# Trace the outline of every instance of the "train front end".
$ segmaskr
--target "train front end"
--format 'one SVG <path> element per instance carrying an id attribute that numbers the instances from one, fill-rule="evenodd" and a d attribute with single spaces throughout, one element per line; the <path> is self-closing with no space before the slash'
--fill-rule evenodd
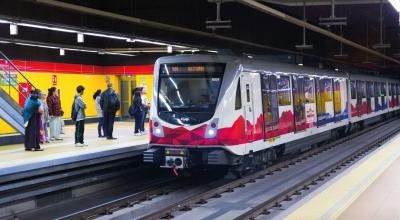
<path id="1" fill-rule="evenodd" d="M 167 57 L 161 58 L 156 62 L 154 76 L 154 84 L 153 88 L 150 114 L 149 149 L 144 152 L 144 161 L 158 165 L 163 168 L 184 169 L 209 164 L 210 158 L 215 150 L 219 148 L 218 135 L 219 117 L 216 111 L 218 107 L 222 84 L 227 63 L 219 62 L 205 61 L 189 59 L 187 60 L 181 57 Z"/>

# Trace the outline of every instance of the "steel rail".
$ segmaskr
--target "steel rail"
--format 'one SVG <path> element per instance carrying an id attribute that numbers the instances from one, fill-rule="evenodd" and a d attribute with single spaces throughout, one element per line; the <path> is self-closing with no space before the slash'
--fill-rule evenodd
<path id="1" fill-rule="evenodd" d="M 206 192 L 194 195 L 184 200 L 179 201 L 153 213 L 147 215 L 138 219 L 145 220 L 151 220 L 164 218 L 169 219 L 174 217 L 173 213 L 177 211 L 189 211 L 193 205 L 198 204 L 206 204 L 208 199 L 221 197 L 221 194 L 227 192 L 232 192 L 236 188 L 240 187 L 244 187 L 246 183 L 251 183 L 256 181 L 256 179 L 262 179 L 267 175 L 271 175 L 284 169 L 294 165 L 307 159 L 314 156 L 333 148 L 338 145 L 349 141 L 354 138 L 364 134 L 384 125 L 390 123 L 398 118 L 394 118 L 372 126 L 365 129 L 361 131 L 335 141 L 318 148 L 313 149 L 309 151 L 305 152 L 294 158 L 287 160 L 285 160 L 266 169 L 242 178 L 235 180 L 224 185 L 210 190 Z"/>
<path id="2" fill-rule="evenodd" d="M 115 211 L 120 209 L 125 208 L 131 207 L 142 202 L 151 200 L 156 197 L 160 195 L 164 195 L 183 187 L 189 180 L 182 181 L 182 179 L 170 178 L 172 179 L 165 180 L 165 179 L 159 182 L 151 184 L 148 188 L 138 193 L 133 194 L 105 203 L 99 205 L 91 208 L 70 214 L 62 217 L 56 218 L 56 220 L 70 220 L 93 219 L 105 215 L 110 215 Z"/>
<path id="3" fill-rule="evenodd" d="M 342 159 L 336 163 L 318 173 L 286 190 L 273 197 L 272 199 L 266 201 L 259 204 L 248 211 L 235 218 L 235 220 L 254 219 L 261 215 L 265 215 L 271 213 L 267 210 L 277 207 L 281 207 L 280 202 L 291 200 L 291 196 L 298 195 L 303 190 L 308 190 L 310 185 L 315 185 L 319 182 L 324 180 L 324 178 L 337 171 L 347 166 L 352 163 L 363 155 L 372 150 L 380 146 L 389 139 L 400 132 L 400 127 L 397 127 L 388 133 L 384 135 L 377 140 L 371 143 L 366 144 L 365 146 L 348 156 Z"/>

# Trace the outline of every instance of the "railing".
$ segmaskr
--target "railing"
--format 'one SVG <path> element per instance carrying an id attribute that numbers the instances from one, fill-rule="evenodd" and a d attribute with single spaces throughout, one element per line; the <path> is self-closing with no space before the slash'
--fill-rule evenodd
<path id="1" fill-rule="evenodd" d="M 18 94 L 20 98 L 23 98 L 23 100 L 20 99 L 20 104 L 25 102 L 28 96 L 28 91 L 24 92 L 24 89 L 30 88 L 32 89 L 36 89 L 36 88 L 27 78 L 14 64 L 5 54 L 0 51 L 0 87 L 10 96 L 12 96 L 13 91 L 17 92 L 13 94 Z M 21 83 L 25 83 L 26 87 L 22 87 Z"/>

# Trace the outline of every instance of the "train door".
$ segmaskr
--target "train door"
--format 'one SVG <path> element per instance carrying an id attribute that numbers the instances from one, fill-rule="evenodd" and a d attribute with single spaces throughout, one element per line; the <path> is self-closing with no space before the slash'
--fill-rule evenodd
<path id="1" fill-rule="evenodd" d="M 366 85 L 365 81 L 360 81 L 358 80 L 356 84 L 357 88 L 357 105 L 359 116 L 361 116 L 367 114 L 367 107 L 366 90 Z"/>
<path id="2" fill-rule="evenodd" d="M 335 122 L 337 122 L 341 120 L 340 117 L 342 112 L 341 105 L 341 97 L 340 82 L 338 78 L 334 78 L 334 90 L 333 94 L 334 98 L 334 114 Z"/>
<path id="3" fill-rule="evenodd" d="M 314 95 L 315 97 L 314 79 L 302 76 L 298 76 L 294 75 L 293 78 L 293 92 L 294 106 L 295 124 L 295 128 L 296 132 L 299 132 L 315 126 L 316 124 L 316 111 L 315 100 Z"/>
<path id="4" fill-rule="evenodd" d="M 394 86 L 396 90 L 396 106 L 399 106 L 400 103 L 398 102 L 400 101 L 399 98 L 400 92 L 399 88 L 399 84 L 397 83 L 395 83 Z"/>
<path id="5" fill-rule="evenodd" d="M 351 117 L 358 117 L 359 115 L 357 104 L 357 91 L 356 82 L 355 80 L 351 80 L 350 83 L 350 99 L 351 113 Z"/>
<path id="6" fill-rule="evenodd" d="M 374 93 L 373 82 L 368 82 L 367 80 L 366 84 L 367 96 L 367 114 L 371 114 L 375 110 L 375 106 Z"/>
<path id="7" fill-rule="evenodd" d="M 378 82 L 374 82 L 374 100 L 375 112 L 377 112 L 381 110 L 382 110 L 382 102 L 381 95 L 382 95 L 380 91 L 381 91 L 381 83 Z"/>
<path id="8" fill-rule="evenodd" d="M 382 82 L 381 85 L 381 96 L 382 106 L 382 110 L 384 110 L 388 108 L 388 100 L 387 95 L 388 93 L 387 88 L 387 84 L 386 82 Z"/>
<path id="9" fill-rule="evenodd" d="M 334 121 L 334 111 L 333 100 L 332 95 L 333 97 L 333 92 L 332 79 L 323 77 L 321 78 L 317 78 L 316 86 L 317 90 L 317 107 L 318 123 L 317 121 L 318 126 L 322 126 L 332 122 Z"/>
<path id="10" fill-rule="evenodd" d="M 274 74 L 261 73 L 261 81 L 262 101 L 264 128 L 264 139 L 270 139 L 275 137 L 279 135 L 279 108 L 277 92 L 277 78 Z"/>
<path id="11" fill-rule="evenodd" d="M 241 85 L 242 101 L 244 110 L 245 124 L 245 135 L 248 142 L 252 142 L 254 141 L 255 119 L 254 110 L 253 93 L 252 82 L 252 78 L 250 74 L 245 72 L 244 74 L 243 72 L 240 79 Z"/>
<path id="12" fill-rule="evenodd" d="M 390 83 L 388 83 L 388 91 L 389 91 L 388 93 L 389 97 L 388 95 L 389 104 L 389 108 L 393 108 L 394 106 L 393 99 L 393 95 L 392 84 Z"/>

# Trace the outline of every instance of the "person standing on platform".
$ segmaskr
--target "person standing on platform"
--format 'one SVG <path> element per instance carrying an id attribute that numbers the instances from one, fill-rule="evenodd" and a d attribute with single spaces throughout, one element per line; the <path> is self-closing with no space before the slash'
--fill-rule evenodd
<path id="1" fill-rule="evenodd" d="M 141 94 L 139 90 L 135 90 L 134 96 L 133 98 L 132 105 L 134 110 L 135 126 L 134 135 L 137 136 L 142 134 L 141 130 L 143 115 L 144 110 L 141 97 Z"/>
<path id="2" fill-rule="evenodd" d="M 103 111 L 101 108 L 100 102 L 101 98 L 101 90 L 99 89 L 94 93 L 93 98 L 95 101 L 96 112 L 98 117 L 98 137 L 100 138 L 105 137 L 104 121 L 103 115 Z"/>
<path id="3" fill-rule="evenodd" d="M 75 145 L 81 147 L 86 146 L 88 145 L 84 143 L 84 127 L 85 113 L 86 105 L 82 97 L 83 94 L 85 89 L 82 85 L 79 85 L 76 89 L 77 93 L 74 98 L 74 110 L 76 113 L 76 120 L 75 141 Z"/>
<path id="4" fill-rule="evenodd" d="M 145 127 L 146 117 L 148 110 L 150 107 L 146 94 L 147 94 L 146 88 L 142 87 L 140 87 L 140 92 L 143 108 L 142 114 L 141 117 L 141 128 L 140 126 L 141 133 L 146 134 Z"/>
<path id="5" fill-rule="evenodd" d="M 26 99 L 22 113 L 24 121 L 25 130 L 24 141 L 25 151 L 43 151 L 40 147 L 40 124 L 41 114 L 43 114 L 43 108 L 39 99 L 40 95 L 38 90 L 32 90 L 30 96 Z"/>
<path id="6" fill-rule="evenodd" d="M 41 118 L 42 122 L 43 133 L 41 138 L 41 142 L 45 143 L 49 143 L 48 125 L 49 123 L 50 118 L 49 115 L 49 111 L 48 106 L 46 100 L 46 94 L 45 92 L 41 92 L 40 94 L 40 98 L 41 104 L 43 107 L 43 113 Z"/>
<path id="7" fill-rule="evenodd" d="M 108 139 L 112 140 L 113 139 L 118 139 L 114 137 L 113 136 L 113 130 L 115 117 L 116 113 L 120 108 L 120 102 L 117 94 L 114 89 L 113 91 L 113 87 L 112 83 L 108 83 L 107 86 L 108 88 L 101 95 L 100 104 L 103 111 L 103 116 L 105 131 L 105 135 Z"/>
<path id="8" fill-rule="evenodd" d="M 61 118 L 64 116 L 64 112 L 61 108 L 60 121 L 60 134 L 65 134 L 65 121 Z M 59 88 L 57 88 L 57 94 L 60 98 L 60 102 L 61 100 L 61 92 Z"/>
<path id="9" fill-rule="evenodd" d="M 60 123 L 61 121 L 60 117 L 61 115 L 61 104 L 60 97 L 59 99 L 57 88 L 53 87 L 49 89 L 49 93 L 47 98 L 47 102 L 49 110 L 50 122 L 50 139 L 51 141 L 58 140 L 62 140 L 62 138 L 60 138 L 61 127 Z"/>

